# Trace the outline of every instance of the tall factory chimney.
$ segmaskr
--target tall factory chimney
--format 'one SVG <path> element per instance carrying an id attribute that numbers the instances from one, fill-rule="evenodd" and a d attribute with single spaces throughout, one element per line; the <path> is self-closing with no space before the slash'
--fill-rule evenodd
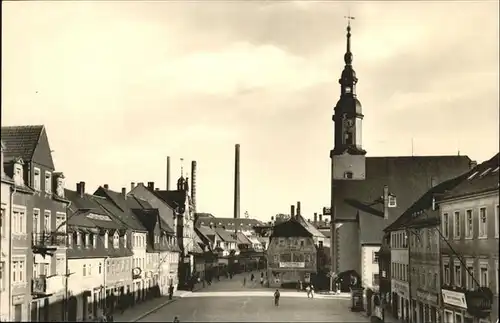
<path id="1" fill-rule="evenodd" d="M 166 173 L 166 190 L 169 191 L 170 189 L 170 156 L 167 156 Z"/>
<path id="2" fill-rule="evenodd" d="M 197 163 L 196 161 L 192 161 L 191 166 L 191 197 L 194 210 L 195 215 L 196 213 L 196 179 L 197 167 Z"/>
<path id="3" fill-rule="evenodd" d="M 234 190 L 234 217 L 235 219 L 240 218 L 240 145 L 236 143 L 235 148 L 235 176 L 234 185 L 235 183 Z"/>
<path id="4" fill-rule="evenodd" d="M 298 219 L 301 215 L 301 202 L 299 201 L 297 203 L 296 212 L 296 216 Z"/>

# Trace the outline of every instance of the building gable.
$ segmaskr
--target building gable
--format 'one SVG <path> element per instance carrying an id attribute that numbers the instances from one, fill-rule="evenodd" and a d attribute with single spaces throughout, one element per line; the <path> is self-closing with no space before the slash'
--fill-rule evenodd
<path id="1" fill-rule="evenodd" d="M 271 238 L 278 237 L 313 237 L 312 233 L 307 230 L 304 226 L 295 219 L 291 219 L 291 220 L 277 224 L 273 229 L 273 233 L 271 234 Z"/>
<path id="2" fill-rule="evenodd" d="M 55 170 L 48 138 L 45 127 L 43 127 L 40 134 L 38 141 L 33 153 L 32 160 L 33 163 L 44 166 L 51 171 Z"/>

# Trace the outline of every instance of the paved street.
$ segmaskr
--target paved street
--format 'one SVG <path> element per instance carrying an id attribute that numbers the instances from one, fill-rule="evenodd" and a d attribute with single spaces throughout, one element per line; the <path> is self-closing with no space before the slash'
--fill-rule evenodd
<path id="1" fill-rule="evenodd" d="M 273 290 L 263 288 L 255 286 L 242 286 L 242 276 L 240 275 L 230 280 L 224 279 L 201 291 L 187 294 L 175 302 L 159 309 L 139 321 L 169 322 L 177 315 L 181 322 L 258 322 L 276 322 L 280 321 L 297 322 L 368 322 L 368 319 L 357 313 L 353 313 L 349 310 L 350 298 L 343 296 L 334 296 L 316 295 L 314 299 L 308 299 L 305 293 L 283 290 L 279 308 L 275 307 L 272 296 Z"/>

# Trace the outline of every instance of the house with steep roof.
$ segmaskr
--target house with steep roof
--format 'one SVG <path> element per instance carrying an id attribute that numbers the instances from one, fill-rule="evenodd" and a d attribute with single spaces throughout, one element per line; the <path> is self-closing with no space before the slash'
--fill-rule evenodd
<path id="1" fill-rule="evenodd" d="M 0 281 L 0 321 L 9 321 L 13 320 L 10 316 L 11 308 L 10 302 L 11 298 L 11 290 L 10 285 L 6 277 L 10 277 L 11 273 L 10 259 L 11 245 L 11 221 L 11 200 L 14 190 L 14 181 L 4 172 L 4 151 L 5 147 L 2 140 L 1 145 L 1 160 L 0 164 L 1 170 L 1 206 L 0 229 L 1 234 L 0 239 L 0 271 L 2 278 Z"/>
<path id="2" fill-rule="evenodd" d="M 110 214 L 123 223 L 128 229 L 127 241 L 133 253 L 132 260 L 131 271 L 132 287 L 130 291 L 133 295 L 134 303 L 140 302 L 146 300 L 148 282 L 149 278 L 146 278 L 145 270 L 147 255 L 147 229 L 135 215 L 127 202 L 126 188 L 122 188 L 121 192 L 117 192 L 110 189 L 108 185 L 105 184 L 97 189 L 93 195 L 102 197 L 104 199 L 96 199 L 97 203 Z"/>
<path id="3" fill-rule="evenodd" d="M 499 292 L 499 234 L 500 228 L 499 194 L 500 182 L 499 177 L 500 153 L 474 168 L 465 179 L 455 186 L 436 198 L 436 203 L 440 218 L 439 228 L 440 236 L 439 242 L 441 258 L 441 292 L 444 316 L 442 321 L 454 321 L 494 322 L 499 320 L 498 296 Z"/>
<path id="4" fill-rule="evenodd" d="M 164 295 L 168 295 L 168 290 L 171 285 L 176 289 L 178 284 L 178 268 L 180 249 L 176 242 L 174 229 L 169 226 L 161 217 L 158 209 L 154 208 L 148 202 L 133 195 L 129 194 L 127 197 L 127 203 L 137 217 L 148 231 L 147 240 L 147 249 L 145 274 L 150 291 L 150 297 Z"/>
<path id="5" fill-rule="evenodd" d="M 194 207 L 188 183 L 188 179 L 182 176 L 177 180 L 177 190 L 160 190 L 155 188 L 154 182 L 148 182 L 147 187 L 142 183 L 133 186 L 129 194 L 139 197 L 147 201 L 154 207 L 158 208 L 161 216 L 167 223 L 173 227 L 176 232 L 177 240 L 181 253 L 181 260 L 179 263 L 179 288 L 188 288 L 194 273 L 204 273 L 205 269 L 204 252 L 197 243 L 194 227 Z"/>
<path id="6" fill-rule="evenodd" d="M 473 163 L 468 156 L 402 156 L 398 157 L 366 157 L 366 175 L 364 180 L 356 181 L 337 180 L 335 186 L 336 223 L 337 267 L 336 273 L 354 269 L 357 273 L 363 272 L 362 265 L 363 255 L 370 253 L 362 251 L 366 249 L 374 253 L 373 246 L 381 244 L 385 228 L 394 221 L 417 199 L 433 186 L 462 174 L 471 169 Z M 383 214 L 375 205 L 382 194 L 384 186 L 388 187 L 391 193 L 397 197 L 397 205 L 389 211 L 386 219 Z"/>
<path id="7" fill-rule="evenodd" d="M 13 179 L 15 191 L 12 197 L 11 261 L 12 265 L 10 290 L 12 301 L 11 319 L 16 321 L 61 320 L 65 319 L 62 303 L 65 297 L 66 253 L 66 210 L 69 203 L 64 195 L 64 175 L 56 172 L 45 127 L 41 125 L 33 126 L 10 126 L 1 128 L 1 137 L 5 147 L 3 160 L 6 174 Z M 38 288 L 32 290 L 32 283 Z"/>
<path id="8" fill-rule="evenodd" d="M 68 320 L 73 321 L 91 321 L 96 319 L 104 312 L 110 312 L 119 304 L 123 304 L 132 287 L 132 251 L 128 245 L 127 231 L 128 227 L 118 219 L 118 215 L 110 214 L 101 204 L 106 198 L 90 195 L 85 192 L 85 182 L 78 182 L 75 191 L 65 189 L 65 195 L 71 202 L 68 212 L 67 226 L 68 230 L 68 292 L 70 296 L 68 300 Z"/>

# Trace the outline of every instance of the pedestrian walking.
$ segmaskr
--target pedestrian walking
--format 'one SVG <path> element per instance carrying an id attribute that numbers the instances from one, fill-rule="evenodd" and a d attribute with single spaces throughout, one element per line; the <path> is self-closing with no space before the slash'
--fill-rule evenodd
<path id="1" fill-rule="evenodd" d="M 172 300 L 173 296 L 174 290 L 173 284 L 170 284 L 168 291 L 169 296 L 169 300 Z"/>
<path id="2" fill-rule="evenodd" d="M 278 289 L 277 288 L 274 294 L 274 300 L 275 306 L 279 306 L 280 293 Z"/>
<path id="3" fill-rule="evenodd" d="M 180 323 L 180 322 L 177 316 L 175 316 L 173 322 L 174 323 Z"/>
<path id="4" fill-rule="evenodd" d="M 309 297 L 310 299 L 311 287 L 308 285 L 305 290 L 306 290 L 307 295 L 308 299 Z"/>
<path id="5" fill-rule="evenodd" d="M 245 288 L 246 284 L 246 277 L 244 277 L 243 280 L 243 285 Z"/>
<path id="6" fill-rule="evenodd" d="M 310 292 L 311 296 L 311 298 L 314 298 L 314 286 L 311 284 Z"/>
<path id="7" fill-rule="evenodd" d="M 250 277 L 251 282 L 253 282 L 255 278 L 254 274 L 252 273 Z"/>

